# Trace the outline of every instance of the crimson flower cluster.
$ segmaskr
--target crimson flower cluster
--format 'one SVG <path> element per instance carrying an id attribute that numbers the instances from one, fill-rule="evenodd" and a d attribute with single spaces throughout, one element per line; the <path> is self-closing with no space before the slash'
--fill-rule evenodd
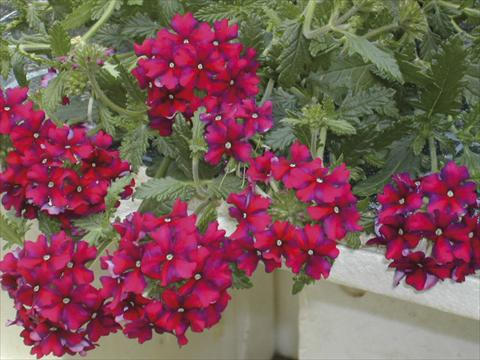
<path id="1" fill-rule="evenodd" d="M 182 114 L 189 119 L 199 107 L 204 107 L 207 112 L 200 117 L 206 123 L 206 140 L 209 146 L 209 150 L 205 157 L 206 161 L 214 165 L 218 164 L 224 155 L 246 163 L 250 157 L 252 150 L 248 140 L 257 133 L 264 133 L 272 127 L 272 102 L 266 102 L 261 106 L 256 104 L 255 99 L 260 81 L 256 71 L 259 65 L 255 60 L 255 50 L 249 48 L 245 50 L 242 44 L 233 41 L 238 37 L 238 24 L 229 25 L 227 19 L 215 22 L 212 28 L 207 22 L 198 22 L 190 12 L 184 15 L 175 15 L 170 23 L 174 32 L 167 29 L 160 30 L 155 38 L 148 38 L 140 45 L 135 45 L 135 52 L 140 58 L 133 73 L 142 88 L 147 88 L 149 112 L 152 127 L 159 130 L 161 135 L 166 136 L 171 135 L 175 114 Z"/>
<path id="2" fill-rule="evenodd" d="M 74 241 L 62 231 L 48 238 L 42 234 L 36 241 L 26 241 L 24 246 L 6 254 L 0 264 L 0 280 L 2 286 L 13 300 L 17 311 L 16 320 L 9 322 L 23 327 L 21 334 L 25 344 L 32 347 L 31 353 L 40 358 L 51 353 L 58 357 L 67 354 L 73 355 L 77 353 L 83 354 L 95 347 L 95 343 L 101 337 L 117 331 L 121 327 L 116 323 L 112 314 L 104 311 L 105 299 L 100 291 L 91 285 L 94 278 L 93 272 L 87 268 L 87 264 L 97 257 L 97 249 L 83 241 Z"/>
<path id="3" fill-rule="evenodd" d="M 2 203 L 6 209 L 14 209 L 19 217 L 35 218 L 40 211 L 57 218 L 67 227 L 71 219 L 85 216 L 103 211 L 105 207 L 105 196 L 113 180 L 126 175 L 131 171 L 129 163 L 121 160 L 118 151 L 110 149 L 112 145 L 112 139 L 110 135 L 100 132 L 93 136 L 87 136 L 87 128 L 79 126 L 71 127 L 67 125 L 57 126 L 51 120 L 45 119 L 44 111 L 33 111 L 31 102 L 25 102 L 28 88 L 7 90 L 7 105 L 0 109 L 0 117 L 3 128 L 7 129 L 13 148 L 7 155 L 5 171 L 0 172 L 0 194 L 4 193 Z M 133 180 L 121 196 L 126 197 L 132 193 Z"/>
<path id="4" fill-rule="evenodd" d="M 342 240 L 347 233 L 362 230 L 358 223 L 360 215 L 356 208 L 356 199 L 352 194 L 349 182 L 349 173 L 343 164 L 331 171 L 323 166 L 319 158 L 311 160 L 309 148 L 296 141 L 291 147 L 290 158 L 278 157 L 268 151 L 256 158 L 250 160 L 250 167 L 247 173 L 251 186 L 239 194 L 231 194 L 226 201 L 233 205 L 229 210 L 231 216 L 237 220 L 238 226 L 235 232 L 230 236 L 232 240 L 228 254 L 233 255 L 239 268 L 245 271 L 247 275 L 251 275 L 260 260 L 264 263 L 266 271 L 270 272 L 282 266 L 282 258 L 295 274 L 302 273 L 314 279 L 328 278 L 333 260 L 338 256 L 337 241 Z M 268 211 L 271 205 L 271 200 L 255 193 L 255 183 L 267 183 L 278 180 L 285 188 L 294 190 L 298 199 L 310 205 L 307 210 L 310 219 L 313 223 L 301 228 L 287 221 L 272 221 Z"/>
<path id="5" fill-rule="evenodd" d="M 478 210 L 480 204 L 475 183 L 467 180 L 470 178 L 468 170 L 465 166 L 459 166 L 449 161 L 439 173 L 433 173 L 417 180 L 413 179 L 406 173 L 398 174 L 393 177 L 393 184 L 387 184 L 378 196 L 380 207 L 376 221 L 377 238 L 369 240 L 369 244 L 386 245 L 386 258 L 392 260 L 389 266 L 395 269 L 395 282 L 396 286 L 404 277 L 407 284 L 418 290 L 429 289 L 440 280 L 450 278 L 457 282 L 463 282 L 466 275 L 474 273 L 480 266 L 480 227 Z"/>
<path id="6" fill-rule="evenodd" d="M 232 273 L 223 249 L 228 241 L 223 230 L 219 230 L 217 221 L 210 223 L 205 233 L 201 234 L 196 226 L 196 216 L 187 214 L 187 204 L 178 200 L 174 205 L 171 213 L 161 217 L 156 217 L 151 214 L 132 213 L 123 223 L 114 224 L 121 237 L 118 249 L 112 254 L 102 258 L 102 267 L 108 270 L 111 275 L 100 278 L 103 286 L 102 293 L 107 299 L 111 299 L 106 309 L 115 316 L 116 320 L 123 323 L 123 332 L 130 338 L 136 338 L 141 343 L 152 338 L 153 331 L 160 333 L 171 333 L 176 336 L 179 344 L 184 346 L 188 341 L 185 334 L 189 328 L 195 332 L 201 332 L 217 323 L 230 298 L 227 290 L 232 284 Z"/>

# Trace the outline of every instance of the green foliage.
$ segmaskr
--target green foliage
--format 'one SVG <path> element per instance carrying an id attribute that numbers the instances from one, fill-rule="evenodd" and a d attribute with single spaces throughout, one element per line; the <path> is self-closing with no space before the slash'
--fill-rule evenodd
<path id="1" fill-rule="evenodd" d="M 237 265 L 234 263 L 230 263 L 230 266 L 232 270 L 232 279 L 233 277 L 232 288 L 235 289 L 248 289 L 253 287 L 253 285 L 249 278 L 243 270 L 239 269 Z"/>
<path id="2" fill-rule="evenodd" d="M 346 45 L 350 52 L 358 53 L 364 59 L 371 62 L 377 66 L 379 70 L 389 75 L 394 79 L 400 82 L 403 82 L 403 78 L 398 65 L 393 55 L 381 49 L 368 40 L 364 37 L 358 36 L 349 32 L 344 32 L 346 41 Z"/>
<path id="3" fill-rule="evenodd" d="M 52 55 L 57 56 L 65 55 L 69 52 L 71 45 L 70 41 L 70 37 L 61 24 L 57 22 L 52 27 L 49 32 L 50 36 L 50 40 Z"/>
<path id="4" fill-rule="evenodd" d="M 279 63 L 278 68 L 277 66 L 279 84 L 283 86 L 291 86 L 299 76 L 304 72 L 306 67 L 310 60 L 310 57 L 307 40 L 304 36 L 302 30 L 302 25 L 300 22 L 293 20 L 289 20 L 284 24 L 285 29 L 282 37 L 280 41 L 283 45 L 283 49 L 278 59 Z"/>
<path id="5" fill-rule="evenodd" d="M 16 245 L 23 245 L 25 237 L 26 232 L 28 231 L 29 227 L 25 219 L 15 217 L 9 214 L 4 212 L 0 212 L 0 239 L 2 239 L 6 242 L 4 245 L 3 249 L 8 249 Z"/>
<path id="6" fill-rule="evenodd" d="M 136 169 L 143 164 L 143 157 L 146 151 L 150 141 L 154 135 L 153 131 L 146 125 L 140 125 L 135 129 L 125 135 L 122 141 L 120 148 L 121 157 L 125 160 L 129 161 L 133 168 Z"/>
<path id="7" fill-rule="evenodd" d="M 138 187 L 134 197 L 141 199 L 154 199 L 159 202 L 171 201 L 178 198 L 186 201 L 191 199 L 195 193 L 195 189 L 194 184 L 190 181 L 184 181 L 178 180 L 172 177 L 167 177 L 159 179 L 151 179 Z"/>

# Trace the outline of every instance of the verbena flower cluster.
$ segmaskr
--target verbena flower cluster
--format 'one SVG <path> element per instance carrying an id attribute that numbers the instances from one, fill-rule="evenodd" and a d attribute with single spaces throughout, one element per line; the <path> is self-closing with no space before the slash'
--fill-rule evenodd
<path id="1" fill-rule="evenodd" d="M 152 338 L 152 332 L 174 334 L 181 346 L 188 342 L 185 333 L 189 328 L 195 332 L 200 332 L 215 325 L 219 320 L 230 299 L 227 289 L 232 286 L 232 274 L 224 248 L 228 241 L 223 230 L 219 230 L 217 222 L 211 222 L 203 235 L 196 226 L 196 215 L 187 213 L 187 203 L 177 200 L 171 213 L 161 217 L 156 217 L 151 214 L 132 213 L 123 223 L 115 224 L 115 228 L 122 236 L 117 250 L 112 254 L 101 258 L 103 268 L 108 270 L 111 275 L 100 278 L 103 288 L 102 292 L 111 300 L 106 309 L 115 315 L 115 319 L 123 324 L 123 332 L 130 338 L 137 338 L 140 344 Z"/>
<path id="2" fill-rule="evenodd" d="M 205 157 L 206 161 L 214 165 L 218 164 L 224 155 L 243 162 L 248 161 L 252 151 L 248 140 L 257 133 L 264 133 L 272 127 L 272 109 L 271 102 L 266 102 L 260 106 L 255 101 L 260 80 L 256 73 L 259 64 L 255 60 L 256 51 L 250 48 L 244 49 L 243 45 L 234 41 L 238 36 L 238 24 L 229 25 L 227 19 L 215 22 L 213 28 L 207 23 L 197 21 L 190 12 L 184 15 L 175 15 L 170 24 L 174 32 L 167 29 L 160 30 L 155 38 L 148 38 L 140 45 L 135 45 L 135 52 L 140 58 L 133 73 L 142 88 L 147 88 L 150 121 L 153 128 L 158 129 L 161 135 L 166 136 L 171 135 L 175 114 L 182 114 L 189 119 L 199 107 L 204 107 L 207 112 L 200 117 L 206 124 L 206 140 L 209 146 L 209 150 Z"/>
<path id="3" fill-rule="evenodd" d="M 61 232 L 48 238 L 42 235 L 35 241 L 26 241 L 24 246 L 6 254 L 0 265 L 2 288 L 6 289 L 14 302 L 17 313 L 15 320 L 9 323 L 23 327 L 21 334 L 25 344 L 33 347 L 31 352 L 39 358 L 50 353 L 59 356 L 78 353 L 82 354 L 95 347 L 94 342 L 101 337 L 117 331 L 120 327 L 116 322 L 112 314 L 105 312 L 105 298 L 102 292 L 92 286 L 94 274 L 86 265 L 96 257 L 97 249 L 84 241 L 75 241 L 64 233 Z"/>
<path id="4" fill-rule="evenodd" d="M 117 150 L 112 150 L 112 139 L 110 135 L 100 132 L 93 136 L 88 136 L 86 128 L 81 126 L 57 126 L 50 120 L 45 118 L 44 111 L 34 111 L 32 102 L 25 102 L 28 90 L 27 88 L 7 90 L 6 100 L 0 109 L 1 127 L 11 140 L 13 150 L 7 154 L 5 171 L 0 172 L 0 196 L 3 192 L 2 203 L 6 209 L 14 209 L 18 215 L 31 219 L 37 217 L 40 211 L 59 220 L 66 226 L 70 226 L 73 219 L 100 212 L 105 210 L 105 197 L 113 180 L 131 173 L 129 162 L 122 161 Z M 133 180 L 130 186 L 126 187 L 122 195 L 124 198 L 132 194 Z"/>
<path id="5" fill-rule="evenodd" d="M 328 278 L 333 261 L 338 255 L 337 242 L 343 239 L 347 233 L 362 230 L 359 224 L 360 214 L 356 208 L 356 199 L 352 194 L 349 182 L 349 173 L 344 164 L 331 171 L 323 165 L 320 158 L 312 159 L 308 147 L 297 142 L 292 145 L 290 159 L 279 157 L 267 150 L 262 156 L 249 160 L 251 165 L 247 173 L 251 185 L 242 192 L 228 196 L 227 202 L 233 205 L 229 210 L 231 216 L 237 220 L 239 226 L 230 237 L 234 240 L 228 250 L 241 269 L 251 276 L 260 260 L 265 264 L 266 271 L 270 272 L 282 266 L 283 259 L 294 274 L 304 274 L 313 279 Z M 255 183 L 267 183 L 271 181 L 279 181 L 285 188 L 294 190 L 298 199 L 309 205 L 307 209 L 310 223 L 303 228 L 296 226 L 288 221 L 276 221 L 272 223 L 272 219 L 268 212 L 272 200 L 255 194 Z"/>
<path id="6" fill-rule="evenodd" d="M 368 243 L 386 245 L 386 258 L 392 260 L 390 267 L 395 269 L 395 285 L 405 278 L 406 283 L 418 290 L 430 289 L 440 280 L 450 278 L 457 282 L 463 282 L 466 275 L 474 273 L 480 266 L 480 227 L 478 210 L 480 205 L 476 190 L 476 183 L 468 181 L 470 177 L 466 167 L 457 165 L 453 162 L 448 162 L 440 172 L 431 174 L 417 180 L 404 173 L 393 176 L 394 184 L 387 184 L 382 193 L 377 196 L 381 206 L 378 215 L 376 228 L 379 235 Z"/>

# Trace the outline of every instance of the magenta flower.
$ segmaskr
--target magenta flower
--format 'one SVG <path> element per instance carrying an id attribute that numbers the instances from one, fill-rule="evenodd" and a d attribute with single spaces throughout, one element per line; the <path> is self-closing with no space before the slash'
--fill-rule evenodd
<path id="1" fill-rule="evenodd" d="M 245 132 L 247 136 L 252 136 L 257 133 L 263 133 L 271 129 L 273 125 L 272 112 L 272 104 L 269 100 L 262 105 L 258 107 L 253 99 L 247 99 L 242 102 L 240 108 L 239 106 L 238 117 L 243 119 L 245 128 Z"/>
<path id="2" fill-rule="evenodd" d="M 330 272 L 332 261 L 338 256 L 339 252 L 334 241 L 326 239 L 320 226 L 307 224 L 304 229 L 298 229 L 296 233 L 296 247 L 301 251 L 292 256 L 287 256 L 287 266 L 291 267 L 294 273 L 298 273 L 303 267 L 306 274 L 314 279 L 318 280 L 322 277 L 327 278 Z"/>
<path id="3" fill-rule="evenodd" d="M 423 197 L 419 189 L 419 182 L 411 179 L 408 173 L 395 174 L 392 178 L 396 186 L 389 184 L 385 185 L 382 193 L 377 196 L 378 200 L 382 207 L 382 211 L 380 214 L 380 219 L 399 214 L 405 214 L 419 209 L 423 204 Z"/>
<path id="4" fill-rule="evenodd" d="M 295 242 L 295 238 L 296 230 L 294 226 L 288 222 L 275 221 L 268 230 L 261 232 L 257 232 L 255 235 L 255 248 L 261 251 L 263 258 L 273 260 L 278 268 L 280 267 L 282 262 L 282 257 L 286 259 L 288 246 Z"/>
<path id="5" fill-rule="evenodd" d="M 96 302 L 99 295 L 97 290 L 89 285 L 75 285 L 69 277 L 57 279 L 53 280 L 50 286 L 41 288 L 35 301 L 34 306 L 39 309 L 40 314 L 55 323 L 65 327 L 70 330 L 77 330 L 91 318 L 92 309 Z"/>
<path id="6" fill-rule="evenodd" d="M 0 90 L 0 134 L 9 134 L 13 126 L 18 122 L 29 118 L 29 116 L 32 111 L 32 102 L 24 102 L 27 98 L 28 88 L 13 88 L 6 90 L 5 94 Z"/>
<path id="7" fill-rule="evenodd" d="M 396 269 L 394 283 L 396 287 L 402 279 L 405 278 L 407 284 L 411 285 L 417 290 L 425 290 L 434 286 L 438 281 L 449 277 L 451 269 L 448 265 L 439 265 L 435 260 L 430 257 L 426 257 L 424 253 L 420 251 L 416 252 L 412 252 L 393 261 L 389 266 Z"/>
<path id="8" fill-rule="evenodd" d="M 289 181 L 292 187 L 297 190 L 296 194 L 299 199 L 304 202 L 309 202 L 313 201 L 329 203 L 335 201 L 335 198 L 340 197 L 344 191 L 342 187 L 348 184 L 349 173 L 344 164 L 336 168 L 329 174 L 328 168 L 323 167 L 321 160 L 317 158 L 308 164 L 301 168 L 295 168 L 291 171 Z"/>
<path id="9" fill-rule="evenodd" d="M 221 124 L 215 123 L 208 126 L 205 138 L 208 144 L 209 149 L 205 156 L 205 161 L 213 165 L 219 164 L 224 154 L 241 162 L 246 162 L 249 160 L 252 150 L 252 146 L 248 143 L 243 126 L 235 121 L 227 121 Z"/>
<path id="10" fill-rule="evenodd" d="M 197 247 L 197 241 L 193 234 L 184 233 L 179 229 L 174 230 L 169 227 L 163 226 L 151 233 L 151 236 L 155 241 L 147 244 L 145 250 L 141 263 L 141 269 L 143 273 L 155 279 L 159 279 L 162 286 L 166 286 L 174 282 L 192 277 L 194 271 L 196 266 L 195 262 L 191 260 L 191 254 Z"/>
<path id="11" fill-rule="evenodd" d="M 421 181 L 421 188 L 425 193 L 429 195 L 430 199 L 428 206 L 428 210 L 431 214 L 436 210 L 453 212 L 454 214 L 461 215 L 465 213 L 465 207 L 476 203 L 477 199 L 476 190 L 476 184 L 473 182 L 466 181 L 470 176 L 468 170 L 465 166 L 459 166 L 451 161 L 445 165 L 439 173 L 435 173 L 424 177 Z"/>
<path id="12" fill-rule="evenodd" d="M 265 151 L 263 155 L 253 158 L 249 160 L 250 166 L 247 172 L 247 176 L 252 183 L 257 181 L 267 183 L 272 177 L 272 163 L 276 158 L 275 154 L 269 151 Z"/>
<path id="13" fill-rule="evenodd" d="M 229 214 L 238 221 L 240 225 L 244 225 L 253 232 L 263 231 L 271 222 L 271 218 L 267 211 L 270 205 L 271 201 L 267 198 L 255 194 L 248 188 L 238 194 L 232 193 L 227 197 L 227 203 L 234 205 L 235 206 L 229 208 Z"/>

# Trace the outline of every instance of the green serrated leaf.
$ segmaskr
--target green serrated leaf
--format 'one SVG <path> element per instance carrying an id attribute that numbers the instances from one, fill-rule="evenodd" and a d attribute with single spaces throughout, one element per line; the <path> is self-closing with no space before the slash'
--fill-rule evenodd
<path id="1" fill-rule="evenodd" d="M 2 39 L 0 39 L 0 74 L 6 81 L 8 77 L 9 76 L 11 64 L 10 63 L 11 55 L 10 57 L 10 52 L 8 48 L 8 43 Z"/>
<path id="2" fill-rule="evenodd" d="M 140 125 L 135 130 L 128 133 L 123 139 L 120 147 L 120 151 L 121 157 L 125 160 L 129 161 L 133 168 L 134 169 L 138 169 L 143 163 L 143 157 L 148 147 L 150 139 L 155 135 L 148 126 L 144 125 Z"/>
<path id="3" fill-rule="evenodd" d="M 193 182 L 189 181 L 181 181 L 169 176 L 161 179 L 151 179 L 138 187 L 135 193 L 135 198 L 140 199 L 155 199 L 159 202 L 173 200 L 179 198 L 186 201 L 192 198 L 196 191 Z"/>
<path id="4" fill-rule="evenodd" d="M 2 249 L 8 249 L 15 245 L 23 245 L 25 237 L 25 235 L 29 228 L 25 219 L 14 217 L 4 212 L 0 212 L 0 238 L 7 242 Z"/>
<path id="5" fill-rule="evenodd" d="M 43 107 L 46 112 L 50 117 L 55 118 L 53 116 L 60 105 L 64 94 L 64 89 L 66 85 L 67 81 L 69 77 L 69 72 L 60 72 L 54 79 L 50 81 L 47 88 L 43 91 L 42 102 Z"/>
<path id="6" fill-rule="evenodd" d="M 75 29 L 83 25 L 91 19 L 92 7 L 96 0 L 87 0 L 80 3 L 82 4 L 77 7 L 69 14 L 63 19 L 61 23 L 63 28 L 67 30 Z"/>
<path id="7" fill-rule="evenodd" d="M 329 130 L 338 135 L 351 135 L 356 134 L 356 129 L 348 122 L 344 120 L 336 119 L 326 119 L 326 124 Z"/>
<path id="8" fill-rule="evenodd" d="M 117 203 L 120 199 L 120 195 L 124 192 L 126 187 L 131 184 L 134 175 L 130 175 L 119 178 L 112 182 L 110 186 L 107 194 L 105 198 L 105 205 L 107 213 L 112 213 L 116 208 Z"/>
<path id="9" fill-rule="evenodd" d="M 61 231 L 62 229 L 62 224 L 56 219 L 50 216 L 43 212 L 39 212 L 38 217 L 38 219 L 39 229 L 41 233 L 49 236 L 57 233 Z"/>
<path id="10" fill-rule="evenodd" d="M 416 105 L 426 112 L 427 119 L 434 114 L 455 114 L 459 112 L 461 108 L 459 100 L 464 83 L 463 79 L 467 71 L 465 52 L 462 41 L 459 37 L 456 37 L 445 43 L 442 48 L 442 52 L 435 57 L 435 62 L 432 64 L 431 71 L 432 82 L 428 83 L 424 90 L 421 91 L 420 102 Z"/>
<path id="11" fill-rule="evenodd" d="M 223 199 L 227 198 L 230 193 L 241 191 L 242 187 L 242 180 L 236 176 L 232 175 L 223 175 L 213 179 L 212 180 L 209 185 L 208 189 L 208 193 L 214 194 L 218 197 Z"/>
<path id="12" fill-rule="evenodd" d="M 284 33 L 280 41 L 283 45 L 283 49 L 278 60 L 279 64 L 276 70 L 279 72 L 278 79 L 279 84 L 283 86 L 292 86 L 296 80 L 305 70 L 306 65 L 310 62 L 310 55 L 308 41 L 303 34 L 301 22 L 294 20 L 290 20 L 285 23 Z"/>
<path id="13" fill-rule="evenodd" d="M 108 220 L 104 214 L 95 214 L 93 215 L 75 220 L 74 221 L 75 226 L 84 231 L 82 238 L 83 240 L 93 244 L 99 243 L 101 239 L 105 238 L 112 233 L 113 228 Z"/>
<path id="14" fill-rule="evenodd" d="M 289 126 L 278 126 L 266 134 L 265 142 L 271 149 L 275 151 L 287 149 L 295 140 L 294 130 Z"/>
<path id="15" fill-rule="evenodd" d="M 232 263 L 230 264 L 232 271 L 232 288 L 237 289 L 248 289 L 253 287 L 253 285 L 250 279 L 243 270 L 240 270 L 236 264 Z"/>
<path id="16" fill-rule="evenodd" d="M 349 32 L 342 32 L 345 37 L 347 46 L 351 52 L 357 53 L 365 59 L 371 62 L 377 66 L 379 70 L 391 75 L 396 80 L 403 84 L 403 77 L 399 67 L 394 56 L 387 52 L 381 49 L 365 38 L 361 37 Z"/>
<path id="17" fill-rule="evenodd" d="M 385 115 L 396 117 L 398 116 L 398 110 L 394 101 L 393 98 L 395 94 L 395 90 L 382 87 L 377 85 L 363 91 L 353 94 L 350 91 L 342 103 L 339 110 L 339 114 L 342 118 L 354 120 L 366 115 L 370 115 L 376 112 Z"/>
<path id="18" fill-rule="evenodd" d="M 65 55 L 69 52 L 71 45 L 70 38 L 68 34 L 62 26 L 61 23 L 56 22 L 51 28 L 49 32 L 52 55 L 57 56 Z"/>
<path id="19" fill-rule="evenodd" d="M 192 156 L 200 156 L 205 153 L 208 149 L 207 144 L 204 137 L 205 128 L 205 124 L 200 119 L 201 114 L 206 111 L 204 108 L 200 108 L 200 109 L 196 111 L 191 119 L 192 125 L 192 137 L 190 141 L 190 148 Z"/>
<path id="20" fill-rule="evenodd" d="M 160 24 L 152 20 L 148 15 L 144 14 L 136 14 L 135 16 L 128 19 L 123 26 L 122 33 L 128 36 L 133 38 L 138 37 L 142 38 L 155 36 L 156 32 L 160 29 Z"/>

